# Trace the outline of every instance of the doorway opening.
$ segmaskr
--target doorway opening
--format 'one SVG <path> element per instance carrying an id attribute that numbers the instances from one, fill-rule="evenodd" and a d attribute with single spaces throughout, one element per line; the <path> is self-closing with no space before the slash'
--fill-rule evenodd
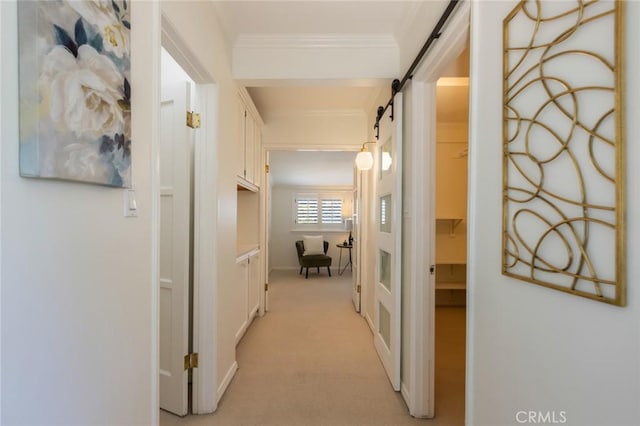
<path id="1" fill-rule="evenodd" d="M 435 379 L 436 415 L 443 414 L 457 424 L 463 424 L 464 418 L 466 332 L 466 268 L 467 239 L 468 99 L 469 85 L 468 78 L 469 52 L 467 47 L 437 81 L 436 90 L 435 209 Z M 459 413 L 459 418 L 453 419 L 454 413 Z"/>
<path id="2" fill-rule="evenodd" d="M 161 95 L 159 109 L 161 129 L 156 150 L 159 163 L 153 179 L 153 218 L 157 255 L 156 269 L 159 300 L 158 348 L 159 358 L 159 407 L 178 415 L 209 413 L 215 411 L 219 399 L 216 391 L 217 377 L 217 247 L 217 211 L 215 207 L 217 174 L 216 153 L 217 146 L 218 88 L 213 78 L 198 61 L 191 56 L 188 47 L 177 35 L 172 25 L 162 16 L 162 54 Z M 200 127 L 195 120 L 189 121 L 194 112 L 199 115 Z"/>
<path id="3" fill-rule="evenodd" d="M 358 231 L 353 227 L 357 220 L 357 193 L 355 184 L 357 180 L 354 162 L 356 151 L 329 150 L 268 149 L 264 154 L 270 170 L 265 179 L 266 195 L 266 222 L 267 242 L 266 246 L 268 254 L 267 277 L 273 270 L 300 270 L 301 266 L 297 258 L 296 241 L 302 241 L 305 236 L 321 236 L 328 244 L 327 255 L 332 258 L 331 273 L 336 276 L 356 276 L 353 246 L 354 234 Z M 312 278 L 319 273 L 312 268 L 308 278 Z M 320 268 L 321 272 L 327 273 L 326 269 Z"/>

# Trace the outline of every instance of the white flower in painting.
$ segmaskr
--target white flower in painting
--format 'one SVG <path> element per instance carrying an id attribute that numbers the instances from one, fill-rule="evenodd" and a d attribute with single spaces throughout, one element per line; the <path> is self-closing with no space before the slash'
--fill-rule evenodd
<path id="1" fill-rule="evenodd" d="M 121 74 L 109 58 L 100 54 L 90 45 L 83 45 L 78 48 L 77 58 L 63 46 L 55 46 L 44 59 L 43 70 L 40 79 L 41 90 L 48 94 L 50 114 L 52 120 L 59 129 L 73 132 L 78 138 L 89 137 L 95 140 L 103 135 L 112 136 L 123 131 L 123 112 L 117 101 L 123 98 L 120 88 L 124 80 Z"/>
<path id="2" fill-rule="evenodd" d="M 95 146 L 85 144 L 75 143 L 67 145 L 64 149 L 68 154 L 68 158 L 64 164 L 66 174 L 71 178 L 92 181 L 100 181 L 104 179 L 103 164 Z"/>
<path id="3" fill-rule="evenodd" d="M 116 3 L 110 0 L 69 0 L 67 3 L 89 23 L 98 27 L 103 40 L 103 50 L 113 53 L 116 57 L 121 58 L 129 54 L 129 30 L 123 23 L 127 20 L 128 13 L 124 13 L 124 4 L 121 2 L 119 7 Z M 114 11 L 114 3 L 118 7 L 118 11 Z"/>

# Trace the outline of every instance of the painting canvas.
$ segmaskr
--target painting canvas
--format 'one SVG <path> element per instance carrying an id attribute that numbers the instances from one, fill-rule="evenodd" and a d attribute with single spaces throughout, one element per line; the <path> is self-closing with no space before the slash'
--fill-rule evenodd
<path id="1" fill-rule="evenodd" d="M 45 0 L 43 1 L 18 1 L 18 20 L 20 115 L 20 176 L 75 181 L 118 187 L 131 187 L 130 30 L 130 0 L 95 0 L 91 1 Z"/>

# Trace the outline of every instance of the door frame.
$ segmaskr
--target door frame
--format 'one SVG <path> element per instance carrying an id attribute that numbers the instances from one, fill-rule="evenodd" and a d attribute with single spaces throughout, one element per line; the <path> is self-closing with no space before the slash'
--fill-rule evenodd
<path id="1" fill-rule="evenodd" d="M 440 37 L 416 71 L 412 79 L 412 119 L 410 124 L 415 141 L 410 146 L 414 173 L 408 177 L 412 181 L 414 208 L 411 217 L 415 231 L 411 238 L 411 278 L 408 288 L 412 305 L 409 329 L 403 331 L 403 339 L 409 339 L 409 366 L 408 383 L 403 383 L 403 395 L 412 416 L 422 418 L 432 418 L 435 414 L 435 373 L 435 275 L 431 275 L 429 271 L 430 265 L 435 265 L 435 213 L 436 85 L 438 79 L 449 64 L 463 51 L 468 39 L 470 24 L 470 2 L 460 2 L 457 9 Z"/>
<path id="2" fill-rule="evenodd" d="M 266 146 L 262 143 L 261 152 L 261 169 L 263 174 L 261 182 L 262 188 L 268 188 L 260 191 L 260 218 L 259 223 L 263 224 L 260 234 L 260 244 L 261 252 L 264 253 L 261 257 L 261 270 L 263 271 L 265 284 L 269 284 L 269 243 L 268 238 L 270 231 L 268 194 L 272 191 L 269 180 L 269 174 L 266 170 L 267 160 L 271 151 L 335 151 L 356 152 L 360 151 L 360 145 L 309 145 L 275 144 Z M 263 315 L 268 309 L 268 285 L 261 292 L 259 315 Z"/>
<path id="3" fill-rule="evenodd" d="M 217 407 L 217 283 L 217 212 L 216 208 L 217 188 L 210 182 L 216 182 L 218 165 L 216 160 L 218 111 L 219 111 L 218 89 L 214 79 L 191 51 L 189 47 L 179 36 L 174 26 L 163 13 L 159 10 L 161 39 L 157 51 L 158 57 L 163 46 L 195 82 L 195 105 L 201 115 L 201 126 L 194 136 L 194 162 L 193 227 L 194 231 L 193 250 L 193 289 L 194 293 L 193 318 L 193 351 L 199 353 L 199 366 L 192 373 L 192 402 L 191 413 L 196 414 L 212 413 Z M 152 214 L 153 246 L 152 275 L 155 284 L 159 276 L 160 180 L 158 164 L 159 158 L 159 139 L 155 138 L 152 144 L 152 153 L 154 164 L 152 168 Z M 159 357 L 159 292 L 153 287 L 153 357 Z M 159 393 L 158 383 L 159 365 L 158 360 L 154 360 L 155 394 Z M 154 418 L 158 418 L 159 401 L 156 397 Z M 158 94 L 160 91 L 160 78 L 158 78 Z M 158 103 L 157 117 L 160 112 Z"/>

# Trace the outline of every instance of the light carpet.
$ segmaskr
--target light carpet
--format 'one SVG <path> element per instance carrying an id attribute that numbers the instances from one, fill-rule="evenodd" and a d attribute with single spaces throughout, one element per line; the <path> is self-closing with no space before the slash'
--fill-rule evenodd
<path id="1" fill-rule="evenodd" d="M 181 418 L 161 411 L 160 426 L 195 425 L 266 425 L 292 426 L 297 425 L 384 425 L 395 426 L 419 424 L 456 426 L 464 424 L 464 308 L 445 308 L 445 333 L 437 333 L 437 345 L 449 351 L 463 352 L 435 364 L 447 374 L 436 374 L 436 420 L 412 419 L 400 394 L 393 391 L 373 346 L 372 334 L 366 322 L 354 310 L 351 300 L 351 275 L 328 277 L 325 272 L 319 275 L 312 270 L 307 281 L 295 271 L 275 271 L 270 278 L 269 290 L 270 300 L 269 311 L 265 317 L 256 318 L 237 348 L 238 371 L 214 414 Z M 443 308 L 438 308 L 438 317 Z"/>

